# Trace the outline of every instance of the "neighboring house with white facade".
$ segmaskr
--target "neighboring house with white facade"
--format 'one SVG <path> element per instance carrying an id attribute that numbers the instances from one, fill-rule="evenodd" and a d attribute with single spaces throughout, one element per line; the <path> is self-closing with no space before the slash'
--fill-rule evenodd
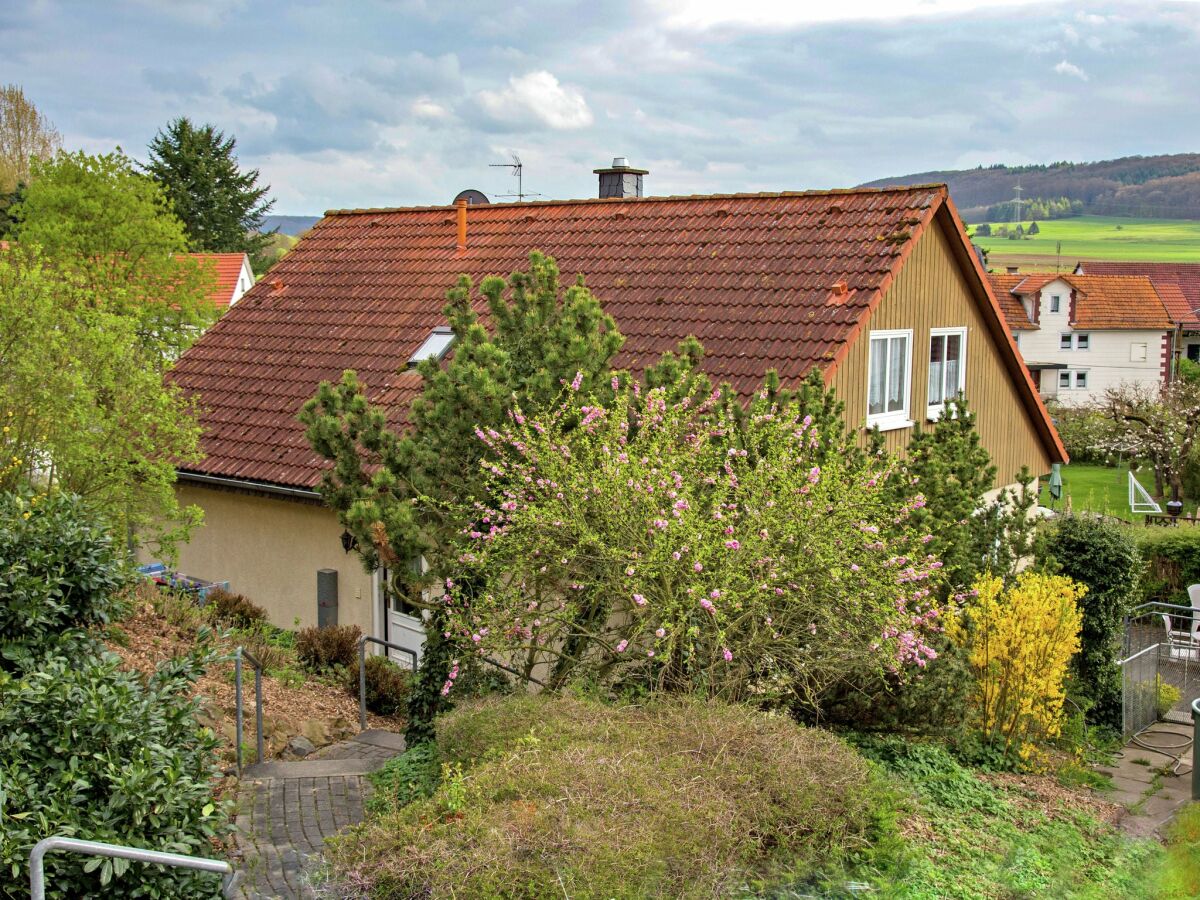
<path id="1" fill-rule="evenodd" d="M 1078 262 L 1074 273 L 1092 275 L 1139 275 L 1149 277 L 1170 312 L 1179 311 L 1179 332 L 1176 343 L 1176 356 L 1200 363 L 1200 311 L 1200 263 L 1130 262 L 1088 261 Z"/>
<path id="2" fill-rule="evenodd" d="M 1171 376 L 1181 318 L 1196 319 L 1190 310 L 1173 314 L 1149 277 L 1080 275 L 1070 274 L 990 275 L 1011 332 L 1043 398 L 1069 405 L 1100 403 L 1108 389 L 1131 383 L 1152 386 L 1163 385 Z"/>

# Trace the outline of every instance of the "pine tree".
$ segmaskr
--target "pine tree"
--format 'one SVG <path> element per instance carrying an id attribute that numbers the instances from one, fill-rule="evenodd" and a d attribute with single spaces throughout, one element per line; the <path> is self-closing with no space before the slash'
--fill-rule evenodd
<path id="1" fill-rule="evenodd" d="M 408 430 L 400 434 L 388 424 L 385 411 L 368 403 L 366 386 L 349 370 L 338 384 L 322 383 L 301 414 L 310 445 L 335 466 L 323 479 L 321 494 L 357 540 L 365 567 L 388 566 L 393 589 L 419 601 L 420 586 L 437 587 L 448 574 L 454 539 L 465 524 L 446 512 L 452 503 L 485 496 L 481 462 L 486 447 L 476 436 L 476 430 L 502 426 L 516 405 L 532 416 L 549 409 L 580 372 L 582 390 L 602 389 L 624 338 L 581 279 L 563 290 L 554 260 L 534 251 L 527 272 L 515 272 L 508 280 L 489 276 L 480 286 L 495 333 L 481 325 L 472 306 L 473 283 L 464 275 L 449 293 L 444 312 L 454 335 L 453 354 L 446 365 L 427 359 L 417 365 L 425 387 L 410 409 Z M 409 705 L 407 738 L 411 746 L 431 738 L 433 717 L 446 706 L 440 692 L 455 648 L 444 637 L 439 604 L 433 603 L 420 672 Z M 407 564 L 420 554 L 431 569 L 422 581 Z"/>
<path id="2" fill-rule="evenodd" d="M 159 131 L 149 146 L 149 163 L 143 168 L 162 187 L 176 215 L 184 224 L 192 250 L 211 252 L 245 252 L 257 258 L 270 243 L 270 234 L 260 234 L 263 219 L 275 202 L 266 198 L 271 186 L 258 184 L 259 170 L 242 172 L 235 157 L 236 139 L 208 124 L 196 126 L 185 116 L 169 122 L 165 131 Z M 264 269 L 261 258 L 252 261 L 257 272 Z"/>

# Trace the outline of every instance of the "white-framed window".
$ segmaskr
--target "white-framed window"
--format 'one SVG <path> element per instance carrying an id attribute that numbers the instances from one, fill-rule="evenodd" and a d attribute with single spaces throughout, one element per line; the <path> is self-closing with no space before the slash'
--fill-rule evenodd
<path id="1" fill-rule="evenodd" d="M 931 329 L 930 336 L 927 406 L 927 418 L 935 421 L 941 418 L 947 400 L 965 391 L 966 346 L 967 332 L 966 327 Z"/>
<path id="2" fill-rule="evenodd" d="M 1130 346 L 1130 362 L 1144 362 L 1147 358 L 1147 343 L 1143 342 L 1133 342 Z"/>
<path id="3" fill-rule="evenodd" d="M 873 331 L 869 334 L 868 406 L 867 426 L 888 430 L 911 426 L 910 409 L 912 354 L 912 329 L 899 330 Z"/>
<path id="4" fill-rule="evenodd" d="M 1075 349 L 1081 351 L 1085 351 L 1089 349 L 1090 345 L 1090 335 L 1086 333 L 1075 333 Z"/>
<path id="5" fill-rule="evenodd" d="M 1062 333 L 1060 336 L 1060 350 L 1072 350 L 1072 335 L 1069 333 Z"/>
<path id="6" fill-rule="evenodd" d="M 1064 332 L 1060 334 L 1060 350 L 1066 350 L 1087 351 L 1090 347 L 1090 335 L 1087 333 L 1078 333 Z"/>
<path id="7" fill-rule="evenodd" d="M 1088 386 L 1088 371 L 1077 371 L 1074 373 L 1075 377 L 1075 381 L 1074 385 L 1076 389 L 1086 389 Z"/>
<path id="8" fill-rule="evenodd" d="M 440 361 L 449 350 L 454 340 L 453 330 L 448 326 L 439 326 L 435 328 L 408 361 L 408 368 L 414 368 L 421 360 L 430 359 Z"/>
<path id="9" fill-rule="evenodd" d="M 1061 310 L 1061 295 L 1051 295 L 1050 300 L 1050 313 L 1059 313 Z"/>
<path id="10" fill-rule="evenodd" d="M 1071 378 L 1072 373 L 1067 370 L 1059 370 L 1059 385 L 1060 389 L 1069 389 L 1072 383 Z"/>

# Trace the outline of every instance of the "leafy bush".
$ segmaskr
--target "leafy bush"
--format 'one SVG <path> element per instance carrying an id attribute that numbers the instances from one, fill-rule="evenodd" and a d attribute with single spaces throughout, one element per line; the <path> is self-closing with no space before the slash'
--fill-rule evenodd
<path id="1" fill-rule="evenodd" d="M 53 834 L 195 854 L 211 855 L 211 840 L 227 820 L 228 809 L 212 800 L 216 736 L 195 722 L 199 702 L 191 697 L 192 686 L 212 657 L 208 631 L 197 632 L 198 644 L 189 656 L 162 664 L 149 679 L 121 668 L 119 657 L 107 653 L 80 629 L 104 624 L 120 606 L 112 594 L 128 582 L 118 554 L 102 527 L 78 499 L 58 493 L 38 498 L 0 497 L 0 618 L 5 662 L 0 667 L 0 811 L 5 819 L 0 837 L 0 897 L 26 897 L 28 853 L 37 841 Z M 90 862 L 74 855 L 51 854 L 45 862 L 54 896 L 211 897 L 220 886 L 214 877 L 133 865 L 125 861 Z"/>
<path id="2" fill-rule="evenodd" d="M 447 775 L 433 794 L 368 821 L 325 845 L 336 873 L 376 896 L 669 897 L 709 897 L 735 894 L 749 878 L 781 866 L 821 868 L 870 843 L 884 815 L 881 790 L 868 763 L 829 733 L 740 707 L 682 699 L 621 708 L 580 699 L 521 695 L 464 704 L 438 721 L 438 747 Z"/>
<path id="3" fill-rule="evenodd" d="M 1145 528 L 1136 530 L 1136 543 L 1148 563 L 1144 592 L 1146 601 L 1157 600 L 1185 605 L 1189 603 L 1186 592 L 1187 586 L 1200 582 L 1200 528 L 1183 526 L 1176 528 Z"/>
<path id="4" fill-rule="evenodd" d="M 960 618 L 948 621 L 948 632 L 957 643 L 968 649 L 977 684 L 974 706 L 974 721 L 986 742 L 999 749 L 1010 761 L 1029 761 L 1039 743 L 1058 734 L 1061 725 L 1065 678 L 1071 658 L 1078 649 L 1081 617 L 1077 602 L 1088 589 L 1066 577 L 1024 572 L 1007 591 L 999 578 L 985 576 L 975 583 L 975 597 L 963 610 Z"/>
<path id="5" fill-rule="evenodd" d="M 354 666 L 357 655 L 357 645 L 362 633 L 358 625 L 336 625 L 323 627 L 308 627 L 298 633 L 296 639 L 296 651 L 299 661 L 304 668 L 315 673 L 325 672 L 341 667 L 349 668 Z"/>
<path id="6" fill-rule="evenodd" d="M 396 715 L 404 710 L 412 688 L 413 672 L 402 668 L 384 655 L 371 655 L 366 658 L 365 670 L 366 690 L 366 703 L 368 710 L 380 715 Z M 347 672 L 347 686 L 351 693 L 358 697 L 360 687 L 359 668 L 356 662 Z"/>
<path id="7" fill-rule="evenodd" d="M 367 812 L 377 815 L 405 806 L 416 800 L 432 796 L 440 783 L 441 759 L 436 743 L 430 742 L 411 747 L 402 754 L 389 760 L 383 767 L 368 776 L 374 790 L 367 802 Z"/>
<path id="8" fill-rule="evenodd" d="M 214 754 L 218 742 L 212 731 L 195 723 L 199 701 L 190 697 L 192 685 L 212 657 L 203 645 L 188 657 L 164 663 L 149 680 L 121 668 L 119 658 L 110 654 L 64 657 L 48 655 L 26 670 L 0 674 L 0 775 L 4 800 L 4 828 L 0 838 L 0 897 L 26 898 L 28 853 L 38 840 L 54 834 L 192 854 L 212 856 L 211 838 L 220 833 L 230 810 L 213 800 Z M 50 854 L 46 859 L 48 882 L 57 897 L 211 897 L 219 888 L 219 877 L 108 860 L 89 873 L 87 860 L 76 855 Z"/>
<path id="9" fill-rule="evenodd" d="M 44 494 L 0 494 L 0 669 L 12 669 L 21 659 L 46 651 L 62 640 L 82 638 L 82 630 L 94 625 L 105 625 L 123 608 L 116 594 L 130 581 L 120 553 L 99 521 L 89 516 L 82 501 L 73 495 L 55 492 Z"/>
<path id="10" fill-rule="evenodd" d="M 696 691 L 728 699 L 812 703 L 823 688 L 842 678 L 923 667 L 933 654 L 924 638 L 933 630 L 941 563 L 926 550 L 932 536 L 907 524 L 923 498 L 895 499 L 889 482 L 897 473 L 889 457 L 860 454 L 848 444 L 827 448 L 822 428 L 798 405 L 778 406 L 762 394 L 742 416 L 716 405 L 719 395 L 673 400 L 674 389 L 623 389 L 615 378 L 616 394 L 609 407 L 569 390 L 563 406 L 536 422 L 516 412 L 511 427 L 479 435 L 493 453 L 488 493 L 500 499 L 496 508 L 476 508 L 461 551 L 462 574 L 445 583 L 449 630 L 463 648 L 513 661 L 516 668 L 555 689 L 577 679 L 607 687 Z"/>
<path id="11" fill-rule="evenodd" d="M 1179 701 L 1182 695 L 1178 688 L 1162 679 L 1161 675 L 1156 675 L 1155 686 L 1156 693 L 1155 700 L 1156 715 L 1160 719 L 1164 719 Z"/>
<path id="12" fill-rule="evenodd" d="M 1069 516 L 1060 520 L 1048 537 L 1046 547 L 1062 574 L 1088 587 L 1081 600 L 1082 624 L 1080 635 L 1080 651 L 1072 663 L 1078 689 L 1092 704 L 1088 715 L 1094 723 L 1113 729 L 1121 728 L 1121 673 L 1117 664 L 1125 614 L 1135 605 L 1144 564 L 1129 530 L 1093 517 Z"/>
<path id="13" fill-rule="evenodd" d="M 218 588 L 207 593 L 206 605 L 211 608 L 213 617 L 220 623 L 239 628 L 248 628 L 267 620 L 266 611 L 243 595 Z"/>
<path id="14" fill-rule="evenodd" d="M 1107 448 L 1110 442 L 1113 429 L 1112 421 L 1099 409 L 1086 406 L 1068 406 L 1054 403 L 1050 405 L 1050 410 L 1057 429 L 1072 462 L 1077 463 L 1108 464 L 1112 455 Z"/>

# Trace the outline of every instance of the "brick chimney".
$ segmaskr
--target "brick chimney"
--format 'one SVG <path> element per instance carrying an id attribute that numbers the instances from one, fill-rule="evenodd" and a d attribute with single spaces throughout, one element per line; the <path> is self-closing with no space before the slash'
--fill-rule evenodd
<path id="1" fill-rule="evenodd" d="M 643 176 L 648 174 L 648 170 L 632 168 L 625 157 L 618 157 L 613 160 L 612 166 L 593 170 L 599 177 L 599 198 L 643 197 Z"/>

